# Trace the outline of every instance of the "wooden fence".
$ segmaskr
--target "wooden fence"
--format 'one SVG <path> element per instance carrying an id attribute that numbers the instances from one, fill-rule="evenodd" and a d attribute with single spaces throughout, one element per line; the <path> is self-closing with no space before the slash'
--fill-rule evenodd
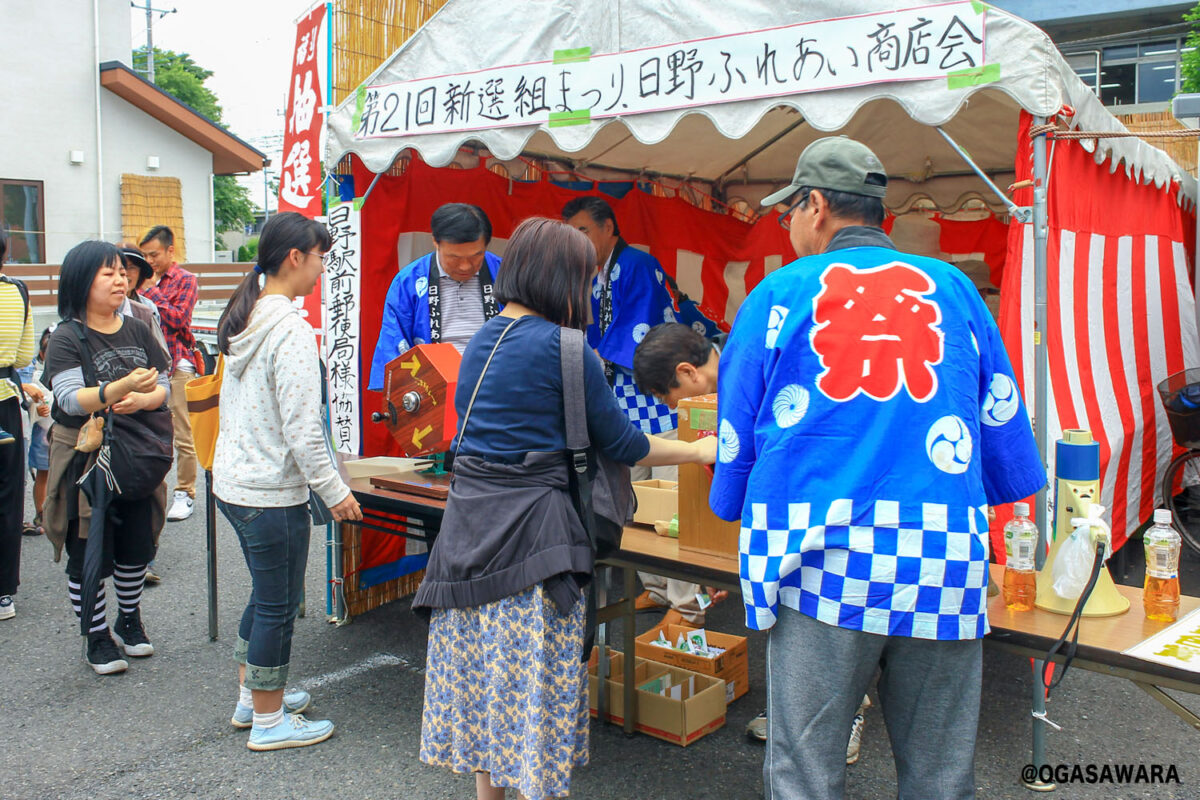
<path id="1" fill-rule="evenodd" d="M 1176 161 L 1182 169 L 1194 176 L 1197 174 L 1197 142 L 1195 138 L 1169 139 L 1151 137 L 1144 139 L 1147 143 L 1164 151 Z M 1173 117 L 1171 110 L 1136 114 L 1118 115 L 1118 119 L 1132 132 L 1136 133 L 1178 130 L 1186 127 Z"/>
<path id="2" fill-rule="evenodd" d="M 198 301 L 224 303 L 229 298 L 240 281 L 254 266 L 250 263 L 188 263 L 181 266 L 198 276 Z M 57 308 L 57 292 L 60 264 L 6 264 L 3 270 L 4 274 L 24 282 L 30 291 L 31 305 L 36 308 Z"/>

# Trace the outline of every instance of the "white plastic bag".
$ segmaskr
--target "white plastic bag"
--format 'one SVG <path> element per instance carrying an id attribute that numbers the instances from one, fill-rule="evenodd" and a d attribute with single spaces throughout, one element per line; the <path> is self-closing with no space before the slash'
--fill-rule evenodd
<path id="1" fill-rule="evenodd" d="M 1062 599 L 1077 600 L 1085 588 L 1090 577 L 1096 550 L 1095 540 L 1101 539 L 1104 543 L 1104 561 L 1111 555 L 1111 528 L 1101 517 L 1107 509 L 1099 505 L 1091 505 L 1088 510 L 1088 518 L 1072 518 L 1073 531 L 1058 551 L 1052 567 L 1053 589 Z"/>

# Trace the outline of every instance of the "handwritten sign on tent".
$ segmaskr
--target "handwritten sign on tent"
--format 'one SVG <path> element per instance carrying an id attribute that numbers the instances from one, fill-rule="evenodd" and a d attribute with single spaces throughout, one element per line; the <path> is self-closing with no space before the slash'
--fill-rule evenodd
<path id="1" fill-rule="evenodd" d="M 969 2 L 952 3 L 799 24 L 611 54 L 593 54 L 588 47 L 557 51 L 552 60 L 358 88 L 354 118 L 355 138 L 363 139 L 543 124 L 551 127 L 584 124 L 596 119 L 894 81 L 930 80 L 977 71 L 985 66 L 984 4 Z"/>
<path id="2" fill-rule="evenodd" d="M 333 241 L 333 248 L 326 254 L 323 287 L 326 302 L 324 356 L 326 360 L 331 431 L 334 448 L 337 452 L 357 454 L 360 448 L 360 387 L 359 350 L 360 346 L 361 218 L 353 203 L 340 203 L 331 207 L 326 223 Z"/>

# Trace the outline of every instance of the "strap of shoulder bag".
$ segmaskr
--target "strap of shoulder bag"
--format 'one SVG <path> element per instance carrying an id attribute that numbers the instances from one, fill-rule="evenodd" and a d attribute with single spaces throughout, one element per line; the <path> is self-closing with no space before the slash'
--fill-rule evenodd
<path id="1" fill-rule="evenodd" d="M 518 317 L 509 322 L 499 336 L 486 361 L 471 395 L 468 406 L 458 430 L 458 440 L 455 447 L 454 458 L 456 458 L 462 442 L 474 403 L 483 379 L 498 348 L 503 339 L 512 327 L 524 317 Z"/>
<path id="2" fill-rule="evenodd" d="M 90 346 L 87 340 L 86 331 L 83 323 L 78 320 L 73 319 L 65 323 L 74 333 L 80 343 L 81 367 L 86 387 L 99 386 L 96 374 Z"/>
<path id="3" fill-rule="evenodd" d="M 584 378 L 584 337 L 582 332 L 572 328 L 562 328 L 560 336 L 560 350 L 566 442 L 578 492 L 579 513 L 593 550 L 596 551 L 595 524 L 591 480 L 588 474 L 588 453 L 590 442 L 588 434 Z"/>

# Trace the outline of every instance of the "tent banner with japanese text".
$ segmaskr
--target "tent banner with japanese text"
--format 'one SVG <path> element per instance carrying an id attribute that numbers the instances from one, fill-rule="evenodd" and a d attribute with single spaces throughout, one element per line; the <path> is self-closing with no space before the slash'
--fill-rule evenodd
<path id="1" fill-rule="evenodd" d="M 297 23 L 296 39 L 288 94 L 278 203 L 279 212 L 293 211 L 311 218 L 321 213 L 320 149 L 323 119 L 319 73 L 320 52 L 318 42 L 326 9 L 320 5 Z"/>
<path id="2" fill-rule="evenodd" d="M 351 201 L 331 206 L 326 222 L 334 244 L 325 257 L 322 288 L 324 296 L 324 319 L 323 356 L 326 362 L 329 418 L 333 447 L 339 453 L 358 454 L 361 438 L 359 408 L 360 379 L 359 354 L 361 239 L 360 212 Z"/>
<path id="3" fill-rule="evenodd" d="M 296 212 L 313 219 L 322 213 L 321 146 L 324 119 L 320 77 L 321 26 L 328 9 L 323 5 L 314 9 L 297 23 L 295 47 L 292 52 L 292 71 L 288 89 L 278 201 L 278 212 Z M 318 333 L 323 329 L 321 294 L 315 291 L 303 299 L 304 316 Z"/>
<path id="4" fill-rule="evenodd" d="M 556 50 L 548 60 L 358 88 L 352 127 L 358 140 L 417 134 L 449 133 L 513 126 L 542 125 L 557 127 L 586 124 L 598 119 L 890 82 L 923 80 L 980 81 L 999 66 L 985 64 L 985 4 L 967 1 L 823 20 L 614 53 L 596 54 L 582 41 L 578 47 Z"/>

